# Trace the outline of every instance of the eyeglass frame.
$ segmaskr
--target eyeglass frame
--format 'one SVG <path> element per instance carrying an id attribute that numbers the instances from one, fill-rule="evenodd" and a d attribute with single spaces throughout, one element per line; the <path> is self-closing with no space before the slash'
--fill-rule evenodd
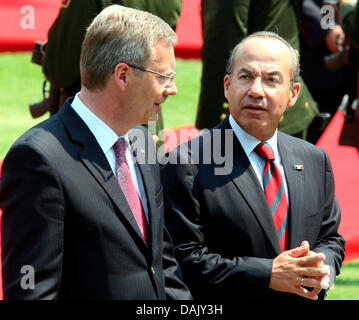
<path id="1" fill-rule="evenodd" d="M 167 86 L 168 86 L 173 82 L 176 75 L 176 72 L 174 71 L 170 74 L 172 75 L 167 75 L 163 73 L 162 73 L 149 69 L 138 66 L 135 65 L 130 63 L 124 62 L 124 63 L 133 68 L 136 69 L 146 72 L 147 72 L 163 77 L 168 79 L 166 85 Z"/>
<path id="2" fill-rule="evenodd" d="M 230 73 L 226 74 L 230 77 L 230 79 L 234 78 L 235 81 L 243 85 L 249 85 L 249 83 L 245 83 L 240 81 L 242 80 L 238 79 L 238 76 L 240 72 L 239 70 L 234 77 L 234 73 Z M 261 83 L 263 88 L 271 89 L 275 88 L 279 88 L 276 86 L 269 86 L 265 84 L 262 77 L 260 77 L 261 79 Z M 291 79 L 289 81 L 290 87 L 294 87 L 293 86 L 296 82 L 295 80 Z M 282 83 L 277 83 L 280 85 L 284 84 L 286 82 L 280 82 Z M 253 78 L 254 80 L 254 77 Z"/>

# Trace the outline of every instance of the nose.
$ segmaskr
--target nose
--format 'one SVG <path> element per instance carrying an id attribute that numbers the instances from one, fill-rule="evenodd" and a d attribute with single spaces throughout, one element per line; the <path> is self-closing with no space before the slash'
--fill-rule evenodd
<path id="1" fill-rule="evenodd" d="M 259 98 L 263 98 L 265 94 L 264 91 L 264 89 L 261 77 L 256 77 L 252 82 L 249 89 L 248 94 L 252 97 L 257 99 Z"/>
<path id="2" fill-rule="evenodd" d="M 169 85 L 165 87 L 164 91 L 164 95 L 168 96 L 169 95 L 176 95 L 177 93 L 177 89 L 174 79 Z"/>

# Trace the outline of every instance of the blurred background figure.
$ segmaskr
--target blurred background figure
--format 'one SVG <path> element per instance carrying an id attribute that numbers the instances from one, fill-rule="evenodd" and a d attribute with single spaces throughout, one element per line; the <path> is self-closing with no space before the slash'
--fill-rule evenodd
<path id="1" fill-rule="evenodd" d="M 182 0 L 166 0 L 165 6 L 163 0 L 80 0 L 73 1 L 68 0 L 63 0 L 61 6 L 58 16 L 48 32 L 48 41 L 42 47 L 38 46 L 38 52 L 43 54 L 43 58 L 34 58 L 42 64 L 45 77 L 51 84 L 48 97 L 44 94 L 44 101 L 40 103 L 30 106 L 30 110 L 33 117 L 39 117 L 49 110 L 51 116 L 57 112 L 67 98 L 75 95 L 80 89 L 81 85 L 79 61 L 80 61 L 81 46 L 84 38 L 86 29 L 94 17 L 106 7 L 112 4 L 117 4 L 149 12 L 158 16 L 166 22 L 175 30 L 178 21 L 182 6 Z M 156 125 L 156 133 L 160 132 L 163 128 L 163 120 L 162 113 L 160 110 L 159 115 L 159 119 Z M 158 135 L 152 132 L 155 142 L 159 141 Z"/>
<path id="2" fill-rule="evenodd" d="M 348 40 L 350 44 L 354 45 L 356 49 L 359 49 L 359 2 L 351 0 L 342 0 L 340 8 L 341 22 L 342 27 Z M 354 2 L 356 4 L 354 7 Z"/>
<path id="3" fill-rule="evenodd" d="M 211 128 L 225 118 L 228 113 L 228 104 L 224 96 L 223 87 L 223 80 L 226 68 L 226 63 L 234 46 L 244 37 L 257 31 L 272 31 L 277 33 L 285 39 L 299 52 L 299 21 L 303 0 L 235 0 L 231 1 L 211 0 L 202 0 L 202 25 L 203 41 L 202 56 L 203 68 L 201 90 L 196 123 L 197 129 Z M 279 124 L 279 130 L 291 135 L 307 139 L 307 129 L 318 112 L 317 106 L 303 80 L 300 78 L 301 93 L 294 107 L 287 108 Z"/>
<path id="4" fill-rule="evenodd" d="M 355 68 L 353 68 L 354 61 L 350 61 L 350 47 L 345 41 L 345 35 L 340 23 L 339 7 L 340 1 L 338 0 L 327 1 L 317 0 L 304 0 L 300 20 L 300 43 L 301 53 L 300 57 L 302 73 L 303 78 L 318 106 L 320 112 L 309 128 L 308 140 L 314 144 L 316 143 L 331 119 L 338 109 L 345 95 L 354 96 L 350 93 L 355 91 L 356 75 Z M 335 13 L 330 17 L 328 14 Z"/>
<path id="5" fill-rule="evenodd" d="M 359 108 L 357 108 L 358 103 L 359 87 L 358 65 L 359 36 L 359 2 L 355 1 L 346 0 L 342 0 L 340 8 L 341 18 L 341 24 L 345 34 L 347 42 L 350 44 L 351 48 L 352 55 L 351 56 L 354 67 L 350 69 L 356 73 L 355 92 L 354 99 L 350 99 L 346 112 L 346 120 L 350 122 L 355 120 L 357 123 L 357 127 L 359 127 Z M 357 128 L 358 147 L 359 149 L 359 128 Z M 357 4 L 354 6 L 355 2 Z"/>

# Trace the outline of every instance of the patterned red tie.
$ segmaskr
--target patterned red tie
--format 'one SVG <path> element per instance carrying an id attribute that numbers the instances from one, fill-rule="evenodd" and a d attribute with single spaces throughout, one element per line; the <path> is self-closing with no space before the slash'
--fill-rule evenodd
<path id="1" fill-rule="evenodd" d="M 126 143 L 125 139 L 121 136 L 114 145 L 114 149 L 116 158 L 116 171 L 118 182 L 121 187 L 133 214 L 142 234 L 147 244 L 148 238 L 148 227 L 147 222 L 142 204 L 140 198 L 131 178 L 131 173 L 127 162 L 125 157 L 126 149 Z"/>
<path id="2" fill-rule="evenodd" d="M 288 218 L 288 204 L 282 175 L 278 167 L 274 161 L 274 154 L 270 145 L 264 142 L 265 143 L 259 143 L 254 150 L 258 155 L 266 159 L 265 165 L 263 171 L 263 182 L 264 192 L 268 202 L 273 219 L 282 252 L 285 251 L 287 246 L 287 238 L 288 228 L 287 224 Z"/>

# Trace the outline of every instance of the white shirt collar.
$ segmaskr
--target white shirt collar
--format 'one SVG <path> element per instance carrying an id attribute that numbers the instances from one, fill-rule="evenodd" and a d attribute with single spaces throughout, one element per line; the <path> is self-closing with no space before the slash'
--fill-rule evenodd
<path id="1" fill-rule="evenodd" d="M 75 96 L 73 101 L 71 105 L 74 110 L 86 124 L 92 133 L 95 137 L 101 148 L 105 154 L 112 148 L 114 144 L 119 138 L 117 134 L 104 122 L 99 118 L 83 103 L 79 97 L 79 92 Z M 129 140 L 127 132 L 123 137 L 124 137 L 127 143 L 127 146 L 129 146 Z"/>
<path id="2" fill-rule="evenodd" d="M 229 117 L 229 121 L 232 128 L 235 134 L 242 146 L 247 156 L 247 157 L 252 153 L 254 149 L 261 141 L 256 138 L 245 131 L 241 128 L 231 115 Z M 276 160 L 280 159 L 278 152 L 277 139 L 278 130 L 276 130 L 273 136 L 267 140 L 264 142 L 266 142 L 271 146 L 274 153 L 274 156 Z"/>

